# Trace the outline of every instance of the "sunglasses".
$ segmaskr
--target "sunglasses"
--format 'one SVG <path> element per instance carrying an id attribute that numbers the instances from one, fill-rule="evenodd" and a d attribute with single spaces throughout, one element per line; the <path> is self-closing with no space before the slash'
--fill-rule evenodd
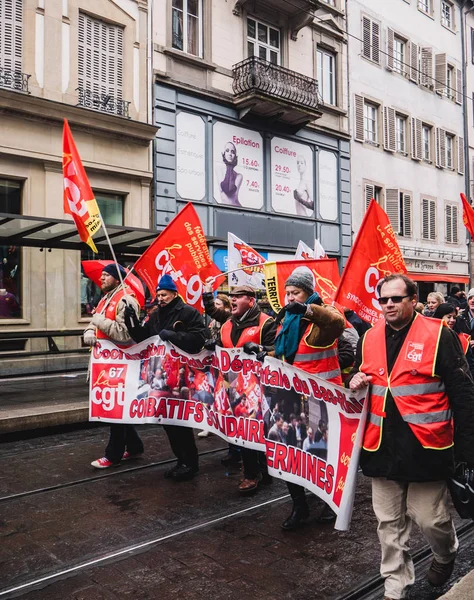
<path id="1" fill-rule="evenodd" d="M 404 298 L 410 298 L 413 296 L 411 295 L 405 295 L 401 296 L 381 297 L 378 298 L 379 305 L 386 305 L 389 301 L 390 300 L 395 304 L 401 303 Z"/>

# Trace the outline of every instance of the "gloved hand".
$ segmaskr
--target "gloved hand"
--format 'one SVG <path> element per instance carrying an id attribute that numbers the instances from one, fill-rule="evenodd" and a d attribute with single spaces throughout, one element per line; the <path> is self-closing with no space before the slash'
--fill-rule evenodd
<path id="1" fill-rule="evenodd" d="M 204 341 L 204 349 L 208 350 L 209 351 L 214 351 L 216 347 L 216 343 L 215 340 L 211 339 Z"/>
<path id="2" fill-rule="evenodd" d="M 306 313 L 307 309 L 307 305 L 299 302 L 294 301 L 286 305 L 285 308 L 287 313 L 294 314 L 304 315 Z"/>
<path id="3" fill-rule="evenodd" d="M 96 344 L 97 340 L 96 336 L 93 330 L 89 329 L 84 332 L 83 337 L 84 342 L 87 346 L 92 347 Z"/>
<path id="4" fill-rule="evenodd" d="M 256 358 L 259 362 L 263 362 L 263 361 L 267 355 L 267 351 L 265 349 L 260 352 L 256 354 Z"/>
<path id="5" fill-rule="evenodd" d="M 100 329 L 102 329 L 102 327 L 106 318 L 103 314 L 97 313 L 95 313 L 92 318 L 91 320 L 91 324 Z"/>
<path id="6" fill-rule="evenodd" d="M 256 354 L 260 353 L 263 349 L 263 347 L 258 344 L 254 342 L 246 342 L 243 346 L 243 351 L 248 354 Z"/>
<path id="7" fill-rule="evenodd" d="M 214 281 L 214 278 L 212 277 L 208 277 L 205 282 L 203 289 L 203 293 L 211 293 L 213 292 L 212 285 Z"/>
<path id="8" fill-rule="evenodd" d="M 129 331 L 135 328 L 140 326 L 139 320 L 135 311 L 133 307 L 127 304 L 124 311 L 124 321 L 126 326 Z"/>
<path id="9" fill-rule="evenodd" d="M 169 341 L 172 336 L 173 332 L 169 330 L 164 329 L 157 335 L 164 341 Z"/>

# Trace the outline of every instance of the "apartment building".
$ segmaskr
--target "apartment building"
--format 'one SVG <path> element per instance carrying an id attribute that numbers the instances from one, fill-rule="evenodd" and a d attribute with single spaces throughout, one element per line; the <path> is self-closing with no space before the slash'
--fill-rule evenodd
<path id="1" fill-rule="evenodd" d="M 463 63 L 460 4 L 449 0 L 394 0 L 382 3 L 378 0 L 351 0 L 348 4 L 349 55 L 352 122 L 351 162 L 352 166 L 352 213 L 355 233 L 359 227 L 370 199 L 374 197 L 388 213 L 410 274 L 419 284 L 422 299 L 429 291 L 436 290 L 447 293 L 451 284 L 469 284 L 469 262 L 459 194 L 465 190 Z"/>
<path id="2" fill-rule="evenodd" d="M 152 179 L 151 141 L 158 129 L 151 124 L 150 76 L 151 72 L 147 1 L 137 0 L 0 0 L 0 334 L 6 331 L 32 335 L 31 339 L 1 341 L 0 350 L 37 351 L 48 348 L 47 338 L 34 336 L 50 330 L 81 330 L 90 318 L 87 280 L 81 277 L 81 259 L 94 258 L 81 244 L 71 218 L 63 213 L 62 142 L 63 118 L 68 120 L 105 220 L 110 226 L 120 254 L 128 253 L 130 238 L 141 238 L 134 230 L 150 227 L 150 186 Z M 80 347 L 80 337 L 56 338 L 57 345 L 72 348 Z M 108 258 L 102 231 L 96 238 L 101 258 Z"/>
<path id="3" fill-rule="evenodd" d="M 160 127 L 156 142 L 154 215 L 157 228 L 164 227 L 187 201 L 192 201 L 197 208 L 210 241 L 216 263 L 225 271 L 227 232 L 231 231 L 256 248 L 268 259 L 293 257 L 299 238 L 311 246 L 317 237 L 329 254 L 342 260 L 347 256 L 351 246 L 350 201 L 350 136 L 348 114 L 348 86 L 345 1 L 339 0 L 155 0 L 153 7 L 153 62 L 156 81 L 154 94 L 155 124 Z"/>

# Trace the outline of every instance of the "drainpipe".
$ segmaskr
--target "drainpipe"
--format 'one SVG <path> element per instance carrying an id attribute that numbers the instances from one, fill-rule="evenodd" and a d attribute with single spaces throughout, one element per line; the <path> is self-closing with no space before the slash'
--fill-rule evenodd
<path id="1" fill-rule="evenodd" d="M 154 125 L 154 87 L 153 64 L 153 14 L 154 0 L 148 0 L 148 33 L 147 56 L 148 78 L 147 111 L 147 120 L 149 124 Z M 152 182 L 150 192 L 150 219 L 149 228 L 155 229 L 155 183 L 154 179 L 155 175 L 155 149 L 156 137 L 150 145 L 149 154 L 149 162 L 152 172 Z"/>

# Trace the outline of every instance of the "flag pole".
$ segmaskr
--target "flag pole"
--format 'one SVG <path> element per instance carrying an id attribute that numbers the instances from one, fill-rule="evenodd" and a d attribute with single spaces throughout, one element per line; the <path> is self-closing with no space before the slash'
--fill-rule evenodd
<path id="1" fill-rule="evenodd" d="M 253 265 L 249 266 L 242 266 L 235 269 L 230 270 L 226 272 L 221 273 L 217 276 L 213 276 L 212 279 L 214 281 L 220 277 L 228 275 L 228 274 L 236 272 L 245 269 L 253 269 L 259 266 L 262 266 L 267 263 L 265 262 L 261 263 L 257 263 Z"/>

